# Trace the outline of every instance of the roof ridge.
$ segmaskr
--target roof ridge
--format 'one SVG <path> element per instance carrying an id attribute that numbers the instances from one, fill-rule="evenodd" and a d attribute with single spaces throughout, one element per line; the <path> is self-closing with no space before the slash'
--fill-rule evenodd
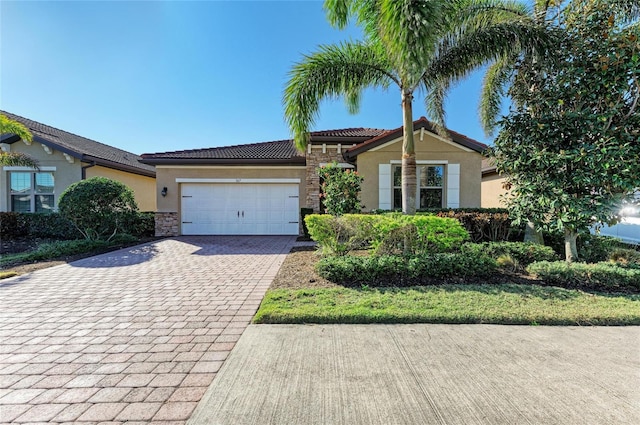
<path id="1" fill-rule="evenodd" d="M 129 154 L 134 155 L 139 157 L 140 155 L 134 153 L 93 139 L 71 132 L 62 129 L 28 118 L 22 116 L 11 112 L 0 110 L 0 113 L 5 114 L 9 114 L 30 122 L 64 133 L 92 142 L 97 144 Z M 51 134 L 45 133 L 51 136 L 58 138 L 58 136 Z"/>
<path id="2" fill-rule="evenodd" d="M 140 156 L 155 155 L 160 155 L 191 152 L 206 151 L 222 149 L 230 149 L 255 146 L 268 144 L 281 143 L 286 142 L 293 143 L 293 139 L 282 139 L 280 140 L 266 141 L 232 145 L 218 146 L 203 148 L 187 149 L 172 151 L 160 152 L 148 153 L 144 153 Z"/>

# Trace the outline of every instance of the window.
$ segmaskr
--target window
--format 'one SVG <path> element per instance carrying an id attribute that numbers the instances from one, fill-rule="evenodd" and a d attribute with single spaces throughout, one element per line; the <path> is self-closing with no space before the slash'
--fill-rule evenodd
<path id="1" fill-rule="evenodd" d="M 416 170 L 417 176 L 417 192 L 416 194 L 417 208 L 443 208 L 444 170 L 444 165 L 418 165 Z M 402 209 L 401 179 L 401 166 L 398 165 L 393 167 L 393 209 Z"/>
<path id="2" fill-rule="evenodd" d="M 9 173 L 10 191 L 10 203 L 11 211 L 18 212 L 52 212 L 54 209 L 54 176 L 53 172 L 19 172 L 13 171 Z"/>

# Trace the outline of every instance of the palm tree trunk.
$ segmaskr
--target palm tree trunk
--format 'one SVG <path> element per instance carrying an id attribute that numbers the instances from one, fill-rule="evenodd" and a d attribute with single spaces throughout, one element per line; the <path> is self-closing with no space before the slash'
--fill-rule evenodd
<path id="1" fill-rule="evenodd" d="M 412 106 L 413 95 L 411 91 L 402 90 L 402 97 L 403 121 L 403 143 L 402 160 L 401 179 L 402 201 L 402 208 L 403 214 L 412 215 L 416 214 L 416 187 L 417 183 L 416 172 L 416 162 L 414 140 L 414 136 Z"/>

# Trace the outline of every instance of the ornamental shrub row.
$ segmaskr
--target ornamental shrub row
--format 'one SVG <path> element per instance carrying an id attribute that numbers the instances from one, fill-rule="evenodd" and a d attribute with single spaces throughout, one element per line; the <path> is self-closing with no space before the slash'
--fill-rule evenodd
<path id="1" fill-rule="evenodd" d="M 461 252 L 471 255 L 478 256 L 485 255 L 495 259 L 504 256 L 508 256 L 515 260 L 521 266 L 526 266 L 534 262 L 545 261 L 553 261 L 558 260 L 558 256 L 551 247 L 531 243 L 517 242 L 485 242 L 483 243 L 466 243 L 461 248 Z"/>
<path id="2" fill-rule="evenodd" d="M 454 219 L 423 215 L 419 216 L 409 216 L 398 214 L 376 215 L 354 214 L 348 214 L 338 217 L 327 215 L 312 214 L 305 217 L 305 221 L 311 238 L 317 242 L 323 254 L 328 255 L 344 255 L 353 250 L 360 249 L 373 249 L 375 255 L 406 254 L 414 254 L 432 252 L 445 252 L 459 247 L 462 242 L 468 239 L 468 234 L 458 221 Z"/>
<path id="3" fill-rule="evenodd" d="M 523 228 L 513 226 L 507 209 L 499 208 L 459 208 L 455 209 L 422 209 L 418 210 L 417 214 L 422 215 L 426 214 L 457 219 L 468 232 L 473 242 L 510 241 L 522 240 L 524 235 Z M 373 210 L 372 214 L 385 214 L 390 212 L 385 210 Z"/>
<path id="4" fill-rule="evenodd" d="M 486 277 L 496 272 L 497 266 L 495 261 L 485 256 L 479 257 L 465 254 L 453 253 L 437 253 L 428 255 L 410 256 L 354 256 L 326 257 L 321 259 L 316 266 L 318 273 L 327 280 L 347 286 L 408 286 L 443 283 L 441 279 Z"/>
<path id="5" fill-rule="evenodd" d="M 12 239 L 18 237 L 26 237 L 41 238 L 63 240 L 69 240 L 83 238 L 80 233 L 71 222 L 63 217 L 58 213 L 30 213 L 0 212 L 0 238 Z M 154 235 L 155 227 L 155 212 L 140 212 L 130 217 L 124 227 L 124 232 L 137 237 L 145 237 Z"/>
<path id="6" fill-rule="evenodd" d="M 606 291 L 625 290 L 640 291 L 640 266 L 632 264 L 624 267 L 616 263 L 605 262 L 597 263 L 568 263 L 564 261 L 549 262 L 545 261 L 533 263 L 527 267 L 527 272 L 548 284 L 570 288 L 577 288 Z"/>

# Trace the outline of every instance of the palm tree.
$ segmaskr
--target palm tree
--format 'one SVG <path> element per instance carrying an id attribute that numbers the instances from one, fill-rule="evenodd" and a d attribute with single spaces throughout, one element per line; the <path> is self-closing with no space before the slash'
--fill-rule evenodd
<path id="1" fill-rule="evenodd" d="M 413 95 L 419 90 L 425 93 L 425 106 L 429 117 L 436 125 L 438 132 L 448 137 L 444 126 L 445 116 L 443 104 L 450 85 L 481 65 L 507 57 L 525 54 L 533 56 L 544 52 L 549 44 L 547 31 L 533 20 L 526 6 L 518 2 L 497 0 L 325 0 L 325 8 L 330 23 L 339 28 L 345 27 L 351 17 L 363 28 L 365 40 L 323 46 L 294 65 L 284 92 L 285 118 L 292 132 L 296 146 L 302 151 L 309 142 L 309 131 L 319 113 L 319 105 L 323 99 L 344 96 L 349 112 L 357 113 L 362 91 L 367 88 L 397 86 L 400 90 L 403 115 L 402 185 L 402 208 L 404 214 L 414 214 L 416 210 L 416 165 L 413 124 Z"/>
<path id="2" fill-rule="evenodd" d="M 14 120 L 10 119 L 4 115 L 0 114 L 0 135 L 9 134 L 13 134 L 26 141 L 31 142 L 33 138 L 32 135 L 24 125 Z M 38 169 L 38 161 L 26 154 L 18 152 L 10 152 L 0 151 L 0 165 L 7 166 L 24 166 Z"/>

